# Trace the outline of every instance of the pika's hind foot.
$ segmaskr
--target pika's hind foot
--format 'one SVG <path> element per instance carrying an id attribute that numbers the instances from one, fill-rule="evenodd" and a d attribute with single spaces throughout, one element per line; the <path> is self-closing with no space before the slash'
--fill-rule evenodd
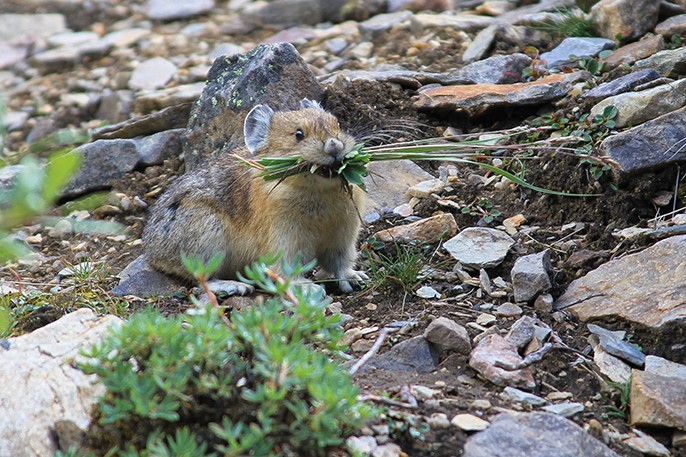
<path id="1" fill-rule="evenodd" d="M 254 291 L 254 286 L 237 281 L 231 280 L 226 280 L 214 279 L 209 281 L 208 281 L 207 285 L 210 290 L 215 293 L 221 293 L 223 292 L 229 295 L 248 295 Z"/>

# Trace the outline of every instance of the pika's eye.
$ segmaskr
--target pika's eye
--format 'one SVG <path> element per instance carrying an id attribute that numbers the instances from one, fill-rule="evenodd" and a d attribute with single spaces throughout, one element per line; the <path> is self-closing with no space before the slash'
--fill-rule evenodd
<path id="1" fill-rule="evenodd" d="M 305 136 L 302 130 L 298 129 L 296 132 L 295 137 L 298 142 L 303 140 L 305 137 Z"/>

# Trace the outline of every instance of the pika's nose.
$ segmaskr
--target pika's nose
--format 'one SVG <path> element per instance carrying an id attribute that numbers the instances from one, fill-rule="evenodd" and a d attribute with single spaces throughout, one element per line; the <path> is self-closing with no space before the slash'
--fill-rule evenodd
<path id="1" fill-rule="evenodd" d="M 343 143 L 339 140 L 334 138 L 331 138 L 326 141 L 325 145 L 324 150 L 327 154 L 339 160 L 339 156 L 342 152 L 344 147 Z"/>

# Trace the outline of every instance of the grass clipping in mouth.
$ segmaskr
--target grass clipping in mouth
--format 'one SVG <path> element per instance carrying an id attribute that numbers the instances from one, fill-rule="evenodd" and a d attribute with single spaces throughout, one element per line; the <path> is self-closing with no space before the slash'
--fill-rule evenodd
<path id="1" fill-rule="evenodd" d="M 497 149 L 536 151 L 544 150 L 562 154 L 575 155 L 570 148 L 561 147 L 560 145 L 576 142 L 580 138 L 572 137 L 564 137 L 527 143 L 510 145 L 494 144 L 513 136 L 530 133 L 534 130 L 541 131 L 540 127 L 536 129 L 516 129 L 500 132 L 496 135 L 489 135 L 487 139 L 459 141 L 459 137 L 435 138 L 375 146 L 367 146 L 363 143 L 358 143 L 332 171 L 341 177 L 346 182 L 367 191 L 364 180 L 369 173 L 367 166 L 370 162 L 408 159 L 413 160 L 427 160 L 445 162 L 454 162 L 475 165 L 504 177 L 517 184 L 533 190 L 547 194 L 578 197 L 597 196 L 597 194 L 576 194 L 556 191 L 535 186 L 524 180 L 525 160 L 539 159 L 539 157 L 511 156 L 498 156 L 502 164 L 509 160 L 518 162 L 521 166 L 521 171 L 518 176 L 491 163 L 492 158 L 487 153 Z M 258 177 L 262 177 L 265 181 L 277 180 L 282 181 L 288 177 L 303 173 L 319 173 L 324 166 L 307 162 L 298 157 L 263 158 L 256 160 L 243 158 L 236 154 L 236 158 L 248 166 L 259 170 Z M 602 158 L 585 156 L 586 159 L 606 163 Z"/>

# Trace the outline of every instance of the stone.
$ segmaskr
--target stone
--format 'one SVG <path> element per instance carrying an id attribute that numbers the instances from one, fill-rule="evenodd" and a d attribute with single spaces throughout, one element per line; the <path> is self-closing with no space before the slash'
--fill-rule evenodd
<path id="1" fill-rule="evenodd" d="M 516 302 L 525 302 L 530 300 L 542 292 L 547 292 L 552 286 L 549 275 L 552 268 L 550 261 L 550 250 L 547 249 L 539 253 L 523 256 L 517 259 L 511 271 L 511 278 L 514 291 L 514 297 Z"/>
<path id="2" fill-rule="evenodd" d="M 444 243 L 444 247 L 455 259 L 459 261 L 465 266 L 477 269 L 493 267 L 499 265 L 505 258 L 510 249 L 515 242 L 511 237 L 502 231 L 496 229 L 480 227 L 470 227 L 462 231 L 457 235 Z"/>
<path id="3" fill-rule="evenodd" d="M 375 438 L 372 436 L 366 436 L 351 436 L 346 440 L 346 444 L 347 448 L 359 455 L 367 456 L 377 449 L 378 445 Z"/>
<path id="4" fill-rule="evenodd" d="M 620 457 L 603 443 L 592 436 L 575 423 L 561 416 L 545 412 L 519 413 L 500 413 L 491 419 L 490 427 L 469 437 L 465 443 L 463 457 L 490 457 L 497 456 L 520 457 Z"/>
<path id="5" fill-rule="evenodd" d="M 465 431 L 481 431 L 487 429 L 491 423 L 471 414 L 463 414 L 459 414 L 453 417 L 451 421 L 452 425 L 461 429 Z"/>
<path id="6" fill-rule="evenodd" d="M 667 377 L 675 377 L 680 379 L 686 381 L 686 365 L 681 364 L 653 355 L 647 355 L 645 359 L 645 371 L 661 375 Z"/>
<path id="7" fill-rule="evenodd" d="M 606 251 L 596 251 L 583 249 L 578 251 L 573 252 L 564 263 L 564 267 L 567 268 L 577 269 L 594 264 L 596 261 L 608 258 L 610 254 Z"/>
<path id="8" fill-rule="evenodd" d="M 513 402 L 532 405 L 533 406 L 540 406 L 546 404 L 547 401 L 545 399 L 538 396 L 518 389 L 513 387 L 507 386 L 500 395 L 500 397 L 508 401 Z"/>
<path id="9" fill-rule="evenodd" d="M 313 25 L 328 21 L 335 22 L 341 22 L 340 10 L 348 2 L 345 0 L 330 0 L 326 1 L 318 0 L 275 0 L 268 2 L 255 2 L 252 9 L 247 9 L 241 12 L 241 21 L 261 25 L 273 25 L 290 26 L 307 24 Z"/>
<path id="10" fill-rule="evenodd" d="M 531 65 L 532 59 L 524 54 L 518 53 L 504 56 L 493 56 L 486 59 L 475 62 L 465 66 L 456 73 L 461 77 L 467 78 L 478 84 L 486 83 L 493 84 L 511 84 L 520 81 L 519 77 L 522 73 L 523 69 Z"/>
<path id="11" fill-rule="evenodd" d="M 182 139 L 185 129 L 174 129 L 161 132 L 135 140 L 139 157 L 139 161 L 138 165 L 149 166 L 162 164 L 165 160 L 174 156 L 179 156 L 182 152 Z"/>
<path id="12" fill-rule="evenodd" d="M 673 16 L 656 25 L 655 29 L 655 33 L 663 36 L 664 38 L 669 40 L 673 35 L 677 35 L 681 36 L 682 34 L 686 33 L 686 14 L 682 14 Z"/>
<path id="13" fill-rule="evenodd" d="M 495 22 L 495 18 L 477 15 L 470 12 L 462 12 L 455 14 L 439 14 L 421 13 L 415 14 L 410 17 L 411 26 L 414 31 L 428 34 L 430 30 L 438 28 L 449 28 L 462 31 L 467 33 L 476 32 L 486 27 Z"/>
<path id="14" fill-rule="evenodd" d="M 508 318 L 517 317 L 521 315 L 523 311 L 521 307 L 517 305 L 512 303 L 507 302 L 498 306 L 495 310 L 495 315 L 498 317 L 503 317 Z"/>
<path id="15" fill-rule="evenodd" d="M 181 151 L 181 137 L 184 133 L 179 129 L 161 132 L 150 136 L 130 139 L 97 140 L 74 149 L 71 153 L 82 155 L 82 165 L 71 179 L 69 183 L 62 192 L 63 197 L 73 197 L 114 185 L 116 181 L 120 179 L 127 173 L 134 170 L 138 165 L 148 165 L 159 164 L 173 155 L 179 155 Z"/>
<path id="16" fill-rule="evenodd" d="M 97 33 L 90 31 L 82 31 L 80 32 L 67 32 L 51 35 L 47 40 L 48 44 L 53 47 L 70 46 L 76 46 L 91 41 L 95 41 L 100 38 Z"/>
<path id="17" fill-rule="evenodd" d="M 406 195 L 409 188 L 419 182 L 433 178 L 430 174 L 410 160 L 400 160 L 398 161 L 380 161 L 370 163 L 367 167 L 370 173 L 365 179 L 365 185 L 368 191 L 368 202 L 366 206 L 366 215 L 375 212 L 383 212 L 383 208 L 394 208 L 408 201 Z"/>
<path id="18" fill-rule="evenodd" d="M 373 234 L 379 240 L 386 243 L 394 242 L 407 243 L 416 240 L 422 242 L 432 243 L 439 237 L 447 232 L 449 236 L 453 236 L 457 229 L 457 225 L 453 215 L 450 213 L 443 213 L 405 225 L 396 226 Z"/>
<path id="19" fill-rule="evenodd" d="M 613 49 L 616 43 L 611 39 L 586 37 L 571 37 L 565 39 L 555 48 L 549 52 L 544 53 L 540 55 L 540 60 L 545 61 L 549 69 L 558 68 L 564 65 L 575 67 L 577 62 L 570 57 L 573 55 L 580 57 L 588 56 L 595 57 L 604 50 Z"/>
<path id="20" fill-rule="evenodd" d="M 430 342 L 434 344 L 442 350 L 451 350 L 466 355 L 470 354 L 471 348 L 471 342 L 467 330 L 462 326 L 456 322 L 446 317 L 440 317 L 433 320 L 429 325 L 424 332 L 424 337 Z"/>
<path id="21" fill-rule="evenodd" d="M 614 120 L 618 129 L 630 125 L 636 126 L 650 120 L 679 109 L 686 105 L 686 94 L 682 92 L 686 89 L 686 81 L 680 80 L 637 92 L 629 92 L 606 98 L 591 108 L 591 116 L 601 115 L 608 106 L 613 106 L 619 111 Z"/>
<path id="22" fill-rule="evenodd" d="M 608 137 L 600 144 L 599 151 L 600 155 L 610 158 L 616 164 L 612 171 L 615 179 L 621 181 L 633 174 L 644 173 L 661 166 L 665 166 L 682 161 L 686 158 L 686 151 L 679 147 L 686 134 L 686 128 L 684 123 L 686 119 L 686 106 L 646 122 L 641 125 Z"/>
<path id="23" fill-rule="evenodd" d="M 127 173 L 134 169 L 140 158 L 133 140 L 99 140 L 92 143 L 85 144 L 73 150 L 70 154 L 79 154 L 82 158 L 82 165 L 74 175 L 62 192 L 62 197 L 75 197 L 103 187 L 110 187 Z"/>
<path id="24" fill-rule="evenodd" d="M 52 456 L 58 449 L 56 443 L 68 437 L 55 435 L 65 430 L 65 425 L 57 429 L 57 422 L 68 422 L 76 434 L 84 435 L 91 421 L 91 410 L 105 391 L 104 386 L 95 382 L 94 376 L 85 374 L 71 365 L 70 360 L 80 357 L 79 351 L 98 343 L 109 333 L 111 327 L 120 325 L 122 320 L 113 315 L 98 317 L 89 308 L 82 308 L 26 335 L 5 339 L 0 351 L 0 381 L 3 387 L 0 391 L 0 401 L 4 414 L 0 415 L 0 455 L 18 457 Z"/>
<path id="25" fill-rule="evenodd" d="M 147 263 L 143 255 L 141 255 L 132 262 L 118 275 L 120 279 L 120 283 L 110 291 L 113 295 L 120 296 L 132 295 L 142 297 L 171 295 L 177 292 L 184 284 L 151 268 Z"/>
<path id="26" fill-rule="evenodd" d="M 482 326 L 488 326 L 496 322 L 497 318 L 493 315 L 488 313 L 481 313 L 477 318 L 475 322 L 476 322 L 477 325 Z"/>
<path id="27" fill-rule="evenodd" d="M 648 68 L 633 72 L 609 82 L 603 83 L 581 95 L 579 99 L 586 100 L 590 100 L 596 102 L 600 100 L 633 90 L 635 87 L 660 78 L 660 76 L 653 68 Z"/>
<path id="28" fill-rule="evenodd" d="M 203 91 L 204 83 L 199 81 L 198 83 L 186 84 L 174 86 L 159 90 L 150 92 L 149 91 L 138 93 L 135 102 L 134 108 L 136 112 L 145 115 L 157 110 L 196 101 L 201 95 Z"/>
<path id="29" fill-rule="evenodd" d="M 625 386 L 631 375 L 631 368 L 624 362 L 618 358 L 610 354 L 606 351 L 599 344 L 594 347 L 594 355 L 593 360 L 602 374 L 606 376 L 612 381 Z"/>
<path id="30" fill-rule="evenodd" d="M 660 427 L 669 427 L 682 429 L 686 428 L 686 380 L 678 378 L 662 376 L 656 373 L 634 370 L 631 380 L 630 401 L 630 423 L 635 426 Z"/>
<path id="31" fill-rule="evenodd" d="M 137 90 L 155 90 L 164 87 L 171 79 L 178 69 L 172 62 L 162 57 L 155 57 L 140 63 L 133 71 L 128 84 L 130 89 Z"/>
<path id="32" fill-rule="evenodd" d="M 555 303 L 555 310 L 566 309 L 583 321 L 609 316 L 616 316 L 648 327 L 657 328 L 667 323 L 683 318 L 686 313 L 686 290 L 683 286 L 686 280 L 686 263 L 681 255 L 686 249 L 686 234 L 665 239 L 638 253 L 628 255 L 619 259 L 610 261 L 571 283 L 564 294 Z"/>
<path id="33" fill-rule="evenodd" d="M 638 61 L 634 63 L 634 69 L 638 70 L 646 68 L 652 68 L 657 71 L 660 75 L 670 78 L 675 79 L 682 75 L 686 74 L 686 49 L 682 47 L 676 49 L 657 52 L 646 58 Z"/>
<path id="34" fill-rule="evenodd" d="M 390 70 L 376 70 L 372 71 L 360 70 L 343 70 L 323 79 L 322 84 L 331 84 L 336 85 L 338 81 L 344 81 L 344 84 L 348 84 L 353 81 L 364 80 L 378 82 L 388 82 L 398 84 L 404 88 L 417 89 L 424 85 L 433 84 L 449 85 L 458 84 L 473 84 L 473 80 L 454 74 L 447 74 L 398 69 Z"/>
<path id="35" fill-rule="evenodd" d="M 671 452 L 663 445 L 649 435 L 637 429 L 632 429 L 632 432 L 636 435 L 626 439 L 623 442 L 630 447 L 646 455 L 661 457 L 667 457 L 671 456 Z"/>
<path id="36" fill-rule="evenodd" d="M 100 105 L 96 115 L 96 119 L 106 120 L 111 125 L 127 120 L 132 109 L 133 105 L 134 95 L 133 91 L 125 90 L 112 91 L 106 88 L 100 100 Z"/>
<path id="37" fill-rule="evenodd" d="M 66 23 L 66 19 L 64 15 L 60 14 L 0 14 L 0 43 L 6 44 L 13 42 L 29 42 L 32 40 L 45 40 L 51 36 L 69 32 Z"/>
<path id="38" fill-rule="evenodd" d="M 637 367 L 643 367 L 645 362 L 645 356 L 639 349 L 627 342 L 620 339 L 609 337 L 605 335 L 599 335 L 598 337 L 600 346 L 610 354 L 623 360 Z"/>
<path id="39" fill-rule="evenodd" d="M 215 5 L 214 0 L 148 0 L 143 9 L 147 17 L 154 20 L 169 21 L 177 19 L 184 19 L 209 12 Z"/>
<path id="40" fill-rule="evenodd" d="M 400 343 L 392 347 L 389 351 L 371 358 L 358 372 L 366 372 L 374 368 L 395 371 L 427 373 L 435 369 L 439 362 L 438 352 L 430 343 L 427 339 L 420 335 Z"/>
<path id="41" fill-rule="evenodd" d="M 538 295 L 534 302 L 534 309 L 539 312 L 546 313 L 551 313 L 553 309 L 554 300 L 551 294 L 547 293 L 542 294 Z"/>
<path id="42" fill-rule="evenodd" d="M 540 17 L 540 13 L 549 12 L 555 12 L 564 9 L 569 9 L 576 6 L 573 0 L 552 0 L 524 6 L 500 15 L 497 19 L 497 23 L 512 25 L 531 25 L 532 21 L 531 18 Z M 536 22 L 535 18 L 533 22 Z"/>
<path id="43" fill-rule="evenodd" d="M 479 109 L 486 107 L 503 106 L 514 106 L 542 104 L 564 97 L 572 88 L 572 81 L 585 75 L 565 74 L 550 75 L 532 82 L 511 84 L 479 84 L 458 86 L 432 87 L 420 90 L 419 97 L 415 105 L 420 111 L 439 110 L 461 111 Z"/>
<path id="44" fill-rule="evenodd" d="M 498 33 L 503 27 L 501 24 L 492 24 L 479 32 L 477 34 L 462 55 L 463 62 L 468 63 L 480 60 L 485 56 L 495 39 Z"/>
<path id="45" fill-rule="evenodd" d="M 517 348 L 498 334 L 490 334 L 481 339 L 476 346 L 471 352 L 469 361 L 469 365 L 477 371 L 485 378 L 494 384 L 500 386 L 510 386 L 522 388 L 530 390 L 536 387 L 536 383 L 533 378 L 533 374 L 529 368 L 525 368 L 518 370 L 509 371 L 494 365 L 497 361 L 509 364 L 515 364 L 520 363 L 522 359 L 517 352 Z"/>
<path id="46" fill-rule="evenodd" d="M 440 298 L 441 296 L 440 292 L 437 291 L 433 288 L 429 286 L 421 286 L 415 293 L 418 297 L 426 299 Z"/>
<path id="47" fill-rule="evenodd" d="M 433 413 L 430 417 L 426 419 L 427 424 L 434 430 L 438 430 L 445 429 L 450 427 L 451 423 L 448 419 L 446 413 Z"/>
<path id="48" fill-rule="evenodd" d="M 408 189 L 408 193 L 411 197 L 422 198 L 427 198 L 433 193 L 437 194 L 441 192 L 446 185 L 442 180 L 435 178 L 434 179 L 423 181 L 413 186 Z"/>
<path id="49" fill-rule="evenodd" d="M 129 28 L 111 32 L 103 36 L 101 40 L 103 43 L 108 44 L 116 48 L 128 48 L 135 45 L 141 40 L 151 34 L 150 30 L 143 28 Z"/>
<path id="50" fill-rule="evenodd" d="M 266 104 L 276 111 L 299 109 L 300 101 L 305 98 L 315 101 L 322 101 L 323 90 L 311 71 L 292 45 L 288 43 L 278 43 L 271 45 L 261 45 L 243 55 L 224 56 L 216 59 L 208 75 L 207 82 L 200 96 L 193 107 L 184 140 L 184 150 L 187 172 L 208 157 L 217 154 L 224 154 L 243 143 L 243 122 L 250 109 L 259 104 Z"/>
<path id="51" fill-rule="evenodd" d="M 157 112 L 121 122 L 117 124 L 102 127 L 94 130 L 92 134 L 92 140 L 105 139 L 129 139 L 141 136 L 145 136 L 172 129 L 186 128 L 192 104 L 191 101 L 183 104 L 169 107 Z"/>
<path id="52" fill-rule="evenodd" d="M 628 44 L 617 49 L 603 60 L 610 66 L 614 66 L 625 65 L 629 66 L 640 60 L 644 59 L 664 49 L 665 43 L 662 35 L 648 35 L 636 42 Z"/>
<path id="53" fill-rule="evenodd" d="M 398 12 L 376 15 L 369 19 L 358 24 L 358 28 L 360 36 L 360 41 L 365 42 L 370 42 L 380 37 L 391 29 L 395 25 L 408 21 L 413 16 L 411 12 L 407 11 L 398 11 Z"/>
<path id="54" fill-rule="evenodd" d="M 512 344 L 520 350 L 527 346 L 535 334 L 535 319 L 529 316 L 523 316 L 516 321 L 511 327 L 505 337 L 508 342 Z"/>
<path id="55" fill-rule="evenodd" d="M 593 20 L 602 37 L 613 40 L 620 35 L 620 41 L 625 43 L 637 40 L 648 32 L 652 31 L 657 23 L 660 0 L 601 0 L 590 8 Z"/>
<path id="56" fill-rule="evenodd" d="M 573 415 L 584 411 L 584 405 L 580 403 L 576 402 L 563 402 L 542 407 L 541 409 L 548 412 L 552 413 L 557 414 L 564 417 L 572 417 Z"/>

